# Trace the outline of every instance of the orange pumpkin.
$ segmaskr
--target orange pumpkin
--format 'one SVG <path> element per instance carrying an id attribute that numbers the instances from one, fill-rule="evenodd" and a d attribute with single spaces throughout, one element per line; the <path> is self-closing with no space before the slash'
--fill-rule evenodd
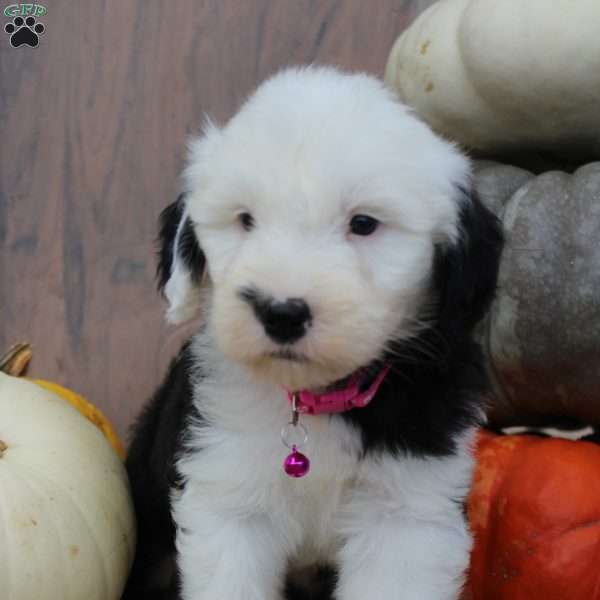
<path id="1" fill-rule="evenodd" d="M 466 597 L 476 600 L 600 600 L 600 446 L 592 443 L 530 436 L 498 436 L 482 431 L 477 443 L 477 465 L 473 488 L 469 499 L 468 512 L 475 540 Z"/>

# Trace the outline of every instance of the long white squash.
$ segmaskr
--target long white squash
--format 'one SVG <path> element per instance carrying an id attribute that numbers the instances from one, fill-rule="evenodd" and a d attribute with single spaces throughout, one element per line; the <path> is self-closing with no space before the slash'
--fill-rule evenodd
<path id="1" fill-rule="evenodd" d="M 423 12 L 409 28 L 400 35 L 391 52 L 386 69 L 386 82 L 398 91 L 400 97 L 437 131 L 471 148 L 490 153 L 538 151 L 548 150 L 569 159 L 579 156 L 592 158 L 600 156 L 600 0 L 440 0 Z"/>

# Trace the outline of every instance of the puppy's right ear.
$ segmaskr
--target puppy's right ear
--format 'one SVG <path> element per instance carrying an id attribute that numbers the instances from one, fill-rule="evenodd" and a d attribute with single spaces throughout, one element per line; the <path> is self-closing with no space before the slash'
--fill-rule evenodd
<path id="1" fill-rule="evenodd" d="M 437 248 L 434 268 L 439 296 L 439 322 L 448 337 L 455 337 L 462 332 L 471 332 L 488 310 L 496 292 L 497 278 L 504 238 L 501 224 L 497 217 L 480 201 L 475 192 L 459 188 L 457 192 L 460 198 L 459 207 L 459 237 L 445 249 Z"/>
<path id="2" fill-rule="evenodd" d="M 197 315 L 201 307 L 201 283 L 205 273 L 206 259 L 197 239 L 192 222 L 186 211 L 185 202 L 185 195 L 181 194 L 175 202 L 165 208 L 160 215 L 159 240 L 159 257 L 157 271 L 158 287 L 163 293 L 169 304 L 166 315 L 168 321 L 172 323 L 179 323 L 189 320 Z"/>

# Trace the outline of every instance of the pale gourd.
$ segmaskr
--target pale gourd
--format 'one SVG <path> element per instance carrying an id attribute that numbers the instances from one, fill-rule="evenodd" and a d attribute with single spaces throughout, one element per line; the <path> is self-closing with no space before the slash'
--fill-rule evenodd
<path id="1" fill-rule="evenodd" d="M 4 600 L 119 600 L 133 559 L 135 544 L 135 520 L 125 471 L 122 463 L 100 430 L 63 399 L 32 382 L 0 373 L 0 597 Z"/>
<path id="2" fill-rule="evenodd" d="M 417 113 L 437 131 L 480 152 L 496 155 L 530 151 L 546 151 L 572 162 L 574 158 L 594 160 L 600 158 L 600 1 L 593 0 L 440 0 L 424 11 L 409 28 L 400 35 L 391 52 L 386 69 L 386 82 L 398 92 L 402 100 L 416 109 Z"/>

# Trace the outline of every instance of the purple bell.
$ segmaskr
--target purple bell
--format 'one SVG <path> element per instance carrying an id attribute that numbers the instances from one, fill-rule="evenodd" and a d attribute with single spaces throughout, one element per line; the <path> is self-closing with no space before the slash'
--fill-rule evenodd
<path id="1" fill-rule="evenodd" d="M 310 461 L 308 457 L 298 451 L 295 445 L 293 445 L 291 454 L 288 455 L 284 462 L 283 467 L 287 475 L 291 477 L 298 478 L 305 476 L 310 471 Z"/>

